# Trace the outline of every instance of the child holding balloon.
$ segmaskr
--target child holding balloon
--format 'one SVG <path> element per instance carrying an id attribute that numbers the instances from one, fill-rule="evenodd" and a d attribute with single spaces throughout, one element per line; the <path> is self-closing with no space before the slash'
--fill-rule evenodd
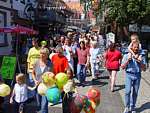
<path id="1" fill-rule="evenodd" d="M 76 89 L 75 88 L 75 83 L 73 79 L 73 70 L 72 72 L 71 68 L 69 68 L 66 70 L 66 74 L 67 74 L 69 79 L 68 80 L 66 84 L 64 85 L 62 95 L 62 99 L 63 113 L 71 113 L 70 108 L 67 106 L 69 106 L 72 99 L 74 93 Z"/>
<path id="2" fill-rule="evenodd" d="M 16 77 L 16 83 L 13 89 L 12 94 L 10 98 L 10 103 L 12 104 L 13 102 L 15 106 L 14 111 L 14 113 L 23 113 L 24 109 L 24 107 L 28 99 L 27 92 L 28 94 L 27 90 L 30 89 L 28 90 L 33 90 L 37 87 L 36 86 L 34 87 L 30 87 L 26 85 L 26 78 L 24 74 L 23 73 L 19 73 Z"/>

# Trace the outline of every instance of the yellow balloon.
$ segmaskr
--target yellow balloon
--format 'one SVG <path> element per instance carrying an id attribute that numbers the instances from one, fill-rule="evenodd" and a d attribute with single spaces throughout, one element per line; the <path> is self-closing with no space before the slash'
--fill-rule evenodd
<path id="1" fill-rule="evenodd" d="M 45 95 L 46 91 L 48 88 L 44 83 L 40 83 L 37 89 L 38 93 L 38 94 L 43 95 Z"/>
<path id="2" fill-rule="evenodd" d="M 6 84 L 0 84 L 0 96 L 3 97 L 8 96 L 9 95 L 11 91 L 10 87 Z"/>
<path id="3" fill-rule="evenodd" d="M 45 72 L 42 76 L 42 80 L 44 84 L 48 87 L 51 87 L 55 85 L 55 75 L 51 72 Z"/>

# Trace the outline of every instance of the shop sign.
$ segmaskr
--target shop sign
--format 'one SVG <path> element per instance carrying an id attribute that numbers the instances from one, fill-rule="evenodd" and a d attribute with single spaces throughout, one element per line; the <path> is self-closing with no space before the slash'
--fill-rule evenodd
<path id="1" fill-rule="evenodd" d="M 16 65 L 16 57 L 12 56 L 4 56 L 3 59 L 0 71 L 1 74 L 3 79 L 13 79 L 15 73 Z"/>

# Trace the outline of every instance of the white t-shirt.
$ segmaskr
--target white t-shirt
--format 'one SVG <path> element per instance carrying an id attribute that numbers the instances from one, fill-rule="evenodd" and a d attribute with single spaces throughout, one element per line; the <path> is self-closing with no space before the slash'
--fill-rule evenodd
<path id="1" fill-rule="evenodd" d="M 19 85 L 17 82 L 14 87 L 15 97 L 15 101 L 19 103 L 22 102 L 24 102 L 28 99 L 27 94 L 27 85 L 25 84 Z"/>
<path id="2" fill-rule="evenodd" d="M 63 47 L 64 51 L 64 55 L 65 55 L 68 61 L 69 62 L 73 60 L 72 56 L 71 55 L 70 51 L 73 52 L 72 47 L 67 45 L 64 45 Z"/>
<path id="3" fill-rule="evenodd" d="M 90 56 L 90 61 L 91 63 L 95 63 L 98 55 L 100 54 L 100 49 L 98 48 L 90 48 L 90 52 L 89 50 Z"/>

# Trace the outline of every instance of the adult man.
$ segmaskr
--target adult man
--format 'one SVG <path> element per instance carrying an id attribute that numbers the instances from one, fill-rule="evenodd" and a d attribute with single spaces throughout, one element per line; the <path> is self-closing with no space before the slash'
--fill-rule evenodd
<path id="1" fill-rule="evenodd" d="M 38 45 L 38 41 L 37 43 L 38 40 L 34 38 L 33 37 L 32 42 L 33 47 L 31 48 L 30 49 L 28 53 L 27 64 L 28 68 L 27 66 L 27 71 L 29 75 L 29 79 L 28 77 L 29 80 L 28 81 L 30 86 L 34 86 L 34 82 L 32 78 L 32 75 L 33 67 L 35 63 L 40 57 L 40 47 Z M 31 98 L 36 94 L 33 92 L 29 94 L 29 98 Z"/>
<path id="2" fill-rule="evenodd" d="M 134 43 L 132 47 L 132 51 L 137 55 L 141 56 L 141 57 L 136 58 L 131 56 L 131 54 L 125 54 L 123 58 L 121 67 L 124 69 L 125 69 L 126 74 L 125 87 L 125 108 L 124 113 L 129 113 L 130 110 L 131 112 L 132 113 L 136 113 L 135 108 L 135 106 L 137 98 L 139 88 L 140 84 L 141 76 L 141 71 L 145 69 L 145 64 L 146 64 L 144 59 L 141 55 L 141 53 L 139 51 L 139 43 Z"/>

